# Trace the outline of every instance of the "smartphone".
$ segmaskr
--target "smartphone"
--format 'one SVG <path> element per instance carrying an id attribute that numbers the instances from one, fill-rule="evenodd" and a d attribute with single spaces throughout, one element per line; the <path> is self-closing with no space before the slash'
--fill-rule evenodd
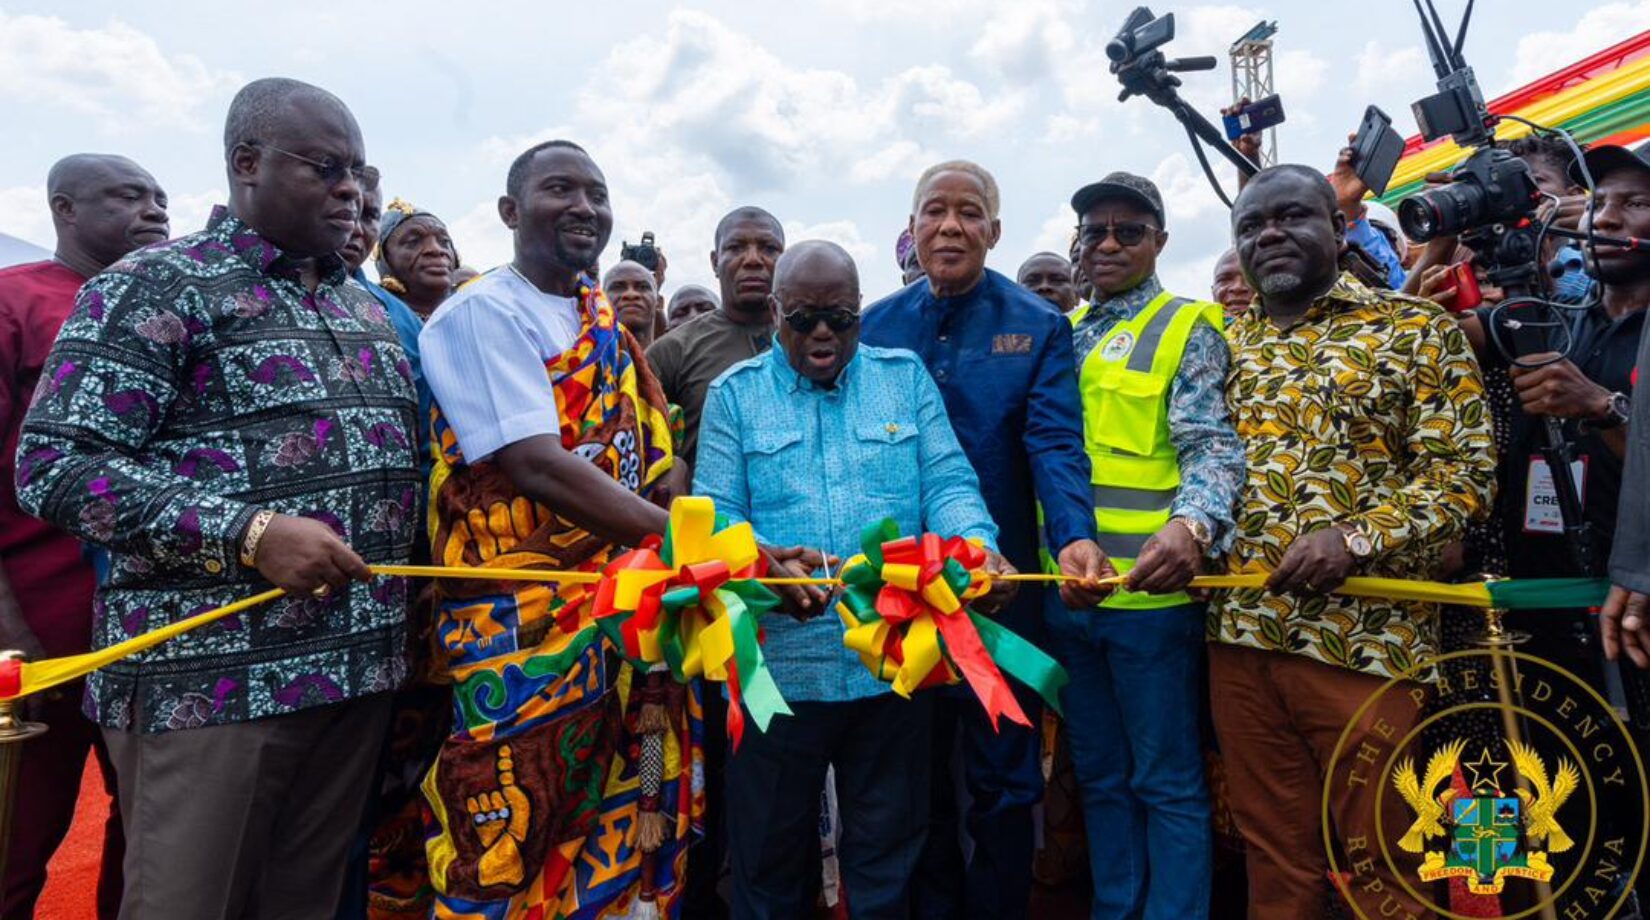
<path id="1" fill-rule="evenodd" d="M 1377 106 L 1371 105 L 1366 108 L 1361 125 L 1352 143 L 1354 171 L 1375 196 L 1385 195 L 1389 182 L 1404 149 L 1403 139 L 1392 127 L 1391 119 Z"/>
<path id="2" fill-rule="evenodd" d="M 1275 94 L 1248 104 L 1234 114 L 1223 117 L 1226 135 L 1229 140 L 1236 140 L 1243 135 L 1259 132 L 1285 122 L 1285 116 L 1279 95 Z"/>

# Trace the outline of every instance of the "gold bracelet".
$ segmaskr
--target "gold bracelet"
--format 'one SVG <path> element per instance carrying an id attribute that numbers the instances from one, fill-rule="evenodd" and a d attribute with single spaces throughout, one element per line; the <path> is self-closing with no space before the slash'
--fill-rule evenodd
<path id="1" fill-rule="evenodd" d="M 248 527 L 242 542 L 240 554 L 240 560 L 243 565 L 250 568 L 256 568 L 256 557 L 259 544 L 267 528 L 275 516 L 275 512 L 269 509 L 261 509 L 256 513 Z"/>

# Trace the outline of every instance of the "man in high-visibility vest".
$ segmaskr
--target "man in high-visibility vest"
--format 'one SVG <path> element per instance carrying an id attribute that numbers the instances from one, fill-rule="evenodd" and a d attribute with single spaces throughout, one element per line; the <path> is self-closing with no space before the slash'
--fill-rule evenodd
<path id="1" fill-rule="evenodd" d="M 1209 806 L 1199 743 L 1198 701 L 1203 679 L 1204 607 L 1183 592 L 1206 558 L 1228 544 L 1233 528 L 1233 508 L 1245 475 L 1244 451 L 1227 415 L 1225 387 L 1230 360 L 1218 304 L 1173 296 L 1156 279 L 1156 261 L 1167 240 L 1162 197 L 1149 179 L 1115 172 L 1075 193 L 1081 263 L 1094 298 L 1071 314 L 1099 543 L 1127 582 L 1096 608 L 1072 610 L 1054 602 L 1045 606 L 1057 654 L 1071 676 L 1064 693 L 1072 755 L 1081 789 L 1094 885 L 1094 916 L 1158 918 L 1204 916 L 1208 913 L 1210 876 Z"/>

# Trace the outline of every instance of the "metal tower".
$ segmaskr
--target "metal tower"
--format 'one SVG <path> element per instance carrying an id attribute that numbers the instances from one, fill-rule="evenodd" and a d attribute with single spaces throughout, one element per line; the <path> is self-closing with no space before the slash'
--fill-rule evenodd
<path id="1" fill-rule="evenodd" d="M 1277 23 L 1262 20 L 1231 45 L 1229 53 L 1232 75 L 1232 99 L 1234 103 L 1243 98 L 1256 101 L 1275 94 L 1272 49 L 1272 36 L 1277 32 Z M 1275 128 L 1264 131 L 1260 152 L 1260 166 L 1264 168 L 1278 163 Z"/>

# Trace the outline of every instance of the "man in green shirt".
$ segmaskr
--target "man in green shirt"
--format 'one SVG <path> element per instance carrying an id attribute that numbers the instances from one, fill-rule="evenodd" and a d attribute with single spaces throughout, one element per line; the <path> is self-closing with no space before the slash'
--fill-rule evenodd
<path id="1" fill-rule="evenodd" d="M 731 365 L 769 350 L 774 332 L 774 320 L 767 299 L 771 292 L 775 265 L 785 246 L 784 231 L 778 220 L 761 208 L 745 205 L 726 214 L 717 226 L 711 264 L 720 284 L 721 308 L 669 332 L 650 347 L 645 354 L 669 401 L 683 408 L 686 430 L 680 456 L 691 463 L 695 457 L 699 424 L 706 391 L 710 383 Z"/>

